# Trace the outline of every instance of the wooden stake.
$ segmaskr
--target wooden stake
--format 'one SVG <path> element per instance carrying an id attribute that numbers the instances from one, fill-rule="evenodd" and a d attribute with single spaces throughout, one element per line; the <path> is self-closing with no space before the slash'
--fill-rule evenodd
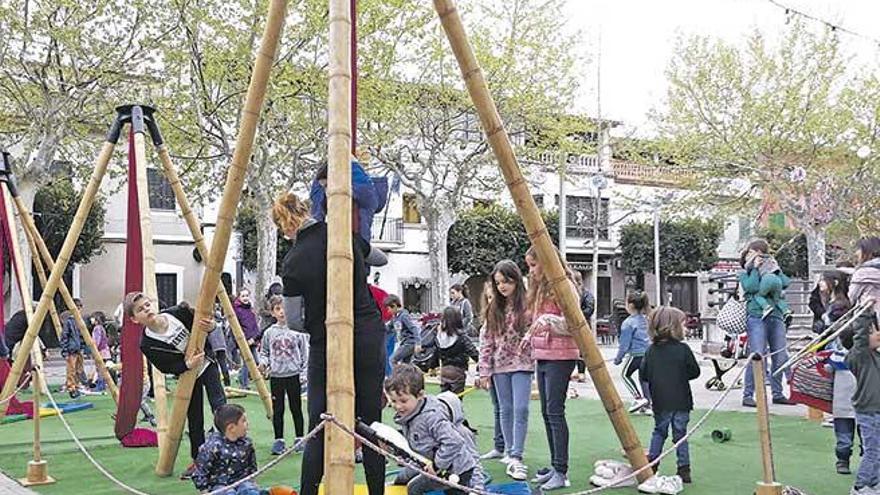
<path id="1" fill-rule="evenodd" d="M 769 421 L 769 414 L 764 373 L 766 368 L 763 357 L 756 353 L 751 356 L 755 386 L 755 398 L 757 406 L 757 414 L 759 437 L 761 447 L 762 469 L 763 477 L 762 481 L 757 483 L 757 495 L 782 495 L 782 485 L 775 482 L 775 472 L 772 454 L 772 448 Z"/>
<path id="2" fill-rule="evenodd" d="M 244 363 L 256 385 L 257 392 L 263 404 L 267 419 L 273 418 L 271 394 L 263 376 L 259 371 L 243 330 L 235 314 L 233 306 L 224 287 L 219 284 L 217 294 L 224 313 L 229 321 L 231 330 L 237 344 Z M 208 259 L 209 251 L 202 233 L 199 220 L 196 216 L 191 207 L 184 191 L 179 177 L 171 162 L 168 149 L 161 142 L 156 148 L 163 166 L 163 170 L 173 190 L 183 217 L 186 222 L 202 260 Z M 154 141 L 159 135 L 153 135 Z"/>
<path id="3" fill-rule="evenodd" d="M 53 483 L 56 481 L 48 476 L 48 469 L 46 461 L 41 458 L 40 427 L 41 420 L 40 415 L 41 393 L 44 385 L 43 374 L 42 350 L 38 346 L 31 349 L 30 354 L 34 367 L 32 376 L 33 398 L 33 429 L 34 433 L 33 450 L 33 459 L 28 463 L 27 477 L 20 481 L 26 486 Z M 2 194 L 10 233 L 12 257 L 14 261 L 13 265 L 18 287 L 20 291 L 27 321 L 32 321 L 33 317 L 32 295 L 24 270 L 18 236 L 9 191 L 6 183 L 3 183 Z M 16 361 L 29 361 L 21 353 Z"/>
<path id="4" fill-rule="evenodd" d="M 53 298 L 65 271 L 70 261 L 71 256 L 99 188 L 112 154 L 115 143 L 118 138 L 119 119 L 117 118 L 106 141 L 99 154 L 91 177 L 84 191 L 83 196 L 66 236 L 54 268 L 51 271 L 49 279 L 34 313 L 33 319 L 29 320 L 28 327 L 24 337 L 20 344 L 20 351 L 25 355 L 30 353 L 49 308 L 49 304 Z M 4 400 L 10 396 L 18 383 L 27 360 L 20 359 L 15 361 L 0 395 L 0 400 Z"/>
<path id="5" fill-rule="evenodd" d="M 26 222 L 22 219 L 23 228 L 28 247 L 32 255 L 32 261 L 38 277 L 41 289 L 45 287 L 47 282 L 47 277 L 44 266 L 28 228 L 23 224 Z M 57 336 L 60 342 L 62 334 L 62 326 L 55 302 L 52 300 L 49 307 L 49 314 Z M 17 212 L 23 219 L 24 216 L 19 209 Z"/>
<path id="6" fill-rule="evenodd" d="M 156 259 L 153 247 L 153 237 L 151 211 L 149 201 L 149 189 L 146 168 L 145 132 L 144 111 L 141 107 L 136 105 L 131 108 L 135 158 L 136 183 L 138 198 L 138 216 L 141 228 L 141 240 L 143 263 L 143 292 L 158 308 L 158 296 L 155 272 Z M 152 370 L 153 385 L 157 424 L 157 437 L 160 450 L 165 440 L 168 427 L 167 392 L 164 373 L 153 365 Z M 177 300 L 171 303 L 176 304 Z"/>
<path id="7" fill-rule="evenodd" d="M 628 459 L 635 470 L 647 465 L 647 458 L 609 374 L 600 351 L 579 307 L 579 301 L 565 274 L 549 235 L 518 164 L 509 139 L 465 31 L 453 0 L 434 0 L 434 6 L 459 65 L 470 96 L 480 117 L 482 126 L 503 173 L 506 182 L 530 239 L 537 251 L 539 260 L 559 302 L 572 334 L 587 365 L 588 370 Z M 651 476 L 650 470 L 645 470 L 637 477 L 641 483 Z"/>
<path id="8" fill-rule="evenodd" d="M 327 313 L 326 317 L 327 349 L 333 356 L 333 366 L 327 366 L 327 410 L 350 429 L 354 424 L 353 321 L 353 292 L 351 210 L 352 203 L 351 186 L 351 142 L 352 138 L 351 105 L 351 32 L 352 22 L 349 2 L 345 0 L 329 0 L 330 53 L 329 64 L 327 221 L 328 240 L 327 261 Z M 354 486 L 354 440 L 338 428 L 325 428 L 325 459 L 324 480 L 327 494 L 353 494 Z"/>
<path id="9" fill-rule="evenodd" d="M 62 278 L 58 287 L 66 306 L 71 313 L 80 332 L 91 351 L 97 368 L 107 384 L 108 389 L 114 402 L 118 402 L 118 388 L 109 371 L 106 364 L 89 332 L 81 313 L 77 307 L 69 290 Z M 18 195 L 14 194 L 12 198 L 22 222 L 28 240 L 35 258 L 38 256 L 42 258 L 43 262 L 50 271 L 54 269 L 54 262 L 42 236 L 38 232 L 32 216 Z M 45 290 L 45 274 L 39 277 Z"/>
<path id="10" fill-rule="evenodd" d="M 240 198 L 252 150 L 257 126 L 262 110 L 271 69 L 274 62 L 286 12 L 286 0 L 271 0 L 266 25 L 256 60 L 241 117 L 241 123 L 219 209 L 217 223 L 209 257 L 205 259 L 205 268 L 195 310 L 194 326 L 187 349 L 187 357 L 203 351 L 207 328 L 201 323 L 203 319 L 213 318 L 213 303 L 218 290 L 223 263 L 228 247 L 234 220 L 235 210 Z M 167 476 L 171 474 L 176 459 L 194 384 L 197 377 L 194 372 L 188 371 L 180 376 L 170 419 L 166 443 L 160 451 L 155 471 L 160 476 Z"/>

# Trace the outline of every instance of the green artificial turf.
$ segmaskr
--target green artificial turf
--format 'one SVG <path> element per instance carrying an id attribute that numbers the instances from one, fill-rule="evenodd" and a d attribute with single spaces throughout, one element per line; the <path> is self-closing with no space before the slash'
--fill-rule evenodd
<path id="1" fill-rule="evenodd" d="M 739 495 L 751 494 L 761 473 L 760 454 L 754 413 L 717 412 L 693 438 L 690 445 L 694 483 L 684 489 L 686 494 Z M 68 420 L 94 457 L 116 476 L 133 487 L 152 494 L 194 494 L 192 482 L 179 481 L 176 477 L 188 462 L 188 440 L 184 434 L 174 478 L 158 478 L 153 473 L 157 449 L 123 449 L 113 436 L 112 403 L 108 397 L 89 397 L 96 408 L 68 415 Z M 800 418 L 772 416 L 772 430 L 777 476 L 783 483 L 799 487 L 812 495 L 838 495 L 848 493 L 853 476 L 841 476 L 834 472 L 834 440 L 832 431 Z M 567 416 L 571 432 L 570 465 L 571 488 L 557 493 L 571 493 L 586 489 L 595 459 L 621 458 L 619 443 L 599 401 L 577 399 L 568 401 Z M 49 465 L 49 472 L 59 483 L 35 488 L 37 492 L 56 495 L 77 494 L 99 495 L 123 492 L 100 474 L 76 448 L 57 418 L 45 418 L 42 423 L 42 452 Z M 28 421 L 0 426 L 0 470 L 14 478 L 23 477 L 32 451 L 32 423 Z M 477 437 L 481 452 L 488 450 L 492 442 L 492 407 L 487 393 L 478 391 L 465 397 L 465 407 L 470 424 L 482 433 Z M 549 463 L 549 454 L 538 402 L 532 400 L 525 461 L 532 475 L 536 469 Z M 271 423 L 264 416 L 258 398 L 234 399 L 248 409 L 252 437 L 256 443 L 258 462 L 261 466 L 270 460 L 269 449 L 273 437 Z M 258 479 L 262 487 L 277 484 L 298 485 L 301 456 L 293 455 Z M 646 447 L 654 419 L 638 415 L 633 421 Z M 730 442 L 718 444 L 712 442 L 709 432 L 718 427 L 731 428 L 733 436 Z M 483 464 L 496 481 L 507 480 L 498 461 L 487 461 Z M 675 456 L 663 461 L 661 474 L 674 474 Z M 286 429 L 289 445 L 292 435 L 292 422 L 288 413 Z M 637 493 L 634 488 L 612 490 L 607 493 Z M 696 411 L 692 415 L 692 425 L 703 412 Z M 362 469 L 356 468 L 357 480 L 363 480 Z"/>

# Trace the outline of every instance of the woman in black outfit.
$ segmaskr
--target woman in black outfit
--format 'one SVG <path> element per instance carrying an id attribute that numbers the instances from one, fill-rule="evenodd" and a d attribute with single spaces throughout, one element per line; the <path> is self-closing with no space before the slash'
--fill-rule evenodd
<path id="1" fill-rule="evenodd" d="M 308 369 L 308 400 L 309 430 L 313 429 L 321 420 L 320 416 L 326 409 L 326 370 L 328 364 L 333 365 L 333 352 L 326 349 L 327 263 L 327 224 L 310 218 L 308 207 L 290 192 L 280 195 L 273 208 L 273 218 L 284 235 L 296 241 L 285 256 L 282 265 L 283 294 L 287 300 L 285 306 L 288 322 L 298 321 L 300 312 L 305 312 L 305 330 L 310 336 L 310 355 Z M 372 298 L 366 282 L 367 275 L 363 252 L 353 240 L 353 284 L 355 416 L 368 424 L 381 420 L 385 354 L 385 331 L 378 308 Z M 323 475 L 324 437 L 323 432 L 307 444 L 303 456 L 300 495 L 316 495 Z M 370 495 L 384 494 L 385 463 L 383 458 L 369 449 L 364 449 L 364 469 Z"/>

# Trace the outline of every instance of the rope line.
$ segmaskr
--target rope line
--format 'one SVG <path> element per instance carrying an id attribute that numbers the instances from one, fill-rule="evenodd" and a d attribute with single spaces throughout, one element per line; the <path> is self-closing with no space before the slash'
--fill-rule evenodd
<path id="1" fill-rule="evenodd" d="M 662 460 L 690 438 L 693 434 L 701 428 L 711 414 L 717 411 L 721 404 L 734 389 L 732 386 L 723 391 L 721 395 L 711 407 L 678 442 L 676 442 L 652 461 L 625 477 L 616 480 L 609 485 L 571 494 L 572 495 L 590 495 L 610 489 L 617 488 L 619 485 L 635 478 L 642 472 L 659 464 Z M 745 361 L 736 374 L 733 381 L 734 383 L 742 377 L 751 364 L 751 355 Z M 762 360 L 766 367 L 766 360 L 775 355 L 789 350 L 793 343 L 781 349 L 762 356 Z"/>
<path id="2" fill-rule="evenodd" d="M 384 457 L 392 459 L 399 464 L 414 470 L 420 474 L 446 486 L 466 493 L 480 495 L 501 495 L 497 492 L 493 492 L 465 486 L 450 481 L 423 469 L 417 464 L 406 460 L 394 454 L 369 440 L 365 437 L 352 430 L 338 420 L 335 416 L 325 413 L 321 415 L 323 420 L 332 424 L 348 435 L 360 441 L 361 443 Z"/>
<path id="3" fill-rule="evenodd" d="M 66 430 L 82 453 L 99 472 L 123 490 L 136 495 L 153 495 L 130 486 L 121 481 L 112 474 L 91 455 L 73 431 L 50 391 L 47 390 L 47 396 Z M 318 425 L 296 443 L 259 469 L 250 475 L 232 484 L 207 493 L 204 495 L 220 495 L 227 494 L 236 487 L 261 475 L 273 467 L 299 447 L 319 433 L 326 426 L 326 421 L 321 421 Z"/>

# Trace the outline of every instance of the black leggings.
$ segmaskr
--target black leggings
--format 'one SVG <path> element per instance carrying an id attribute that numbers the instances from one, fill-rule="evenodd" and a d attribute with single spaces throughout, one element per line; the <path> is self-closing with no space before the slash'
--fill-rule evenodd
<path id="1" fill-rule="evenodd" d="M 385 338 L 384 331 L 381 327 L 377 329 L 359 329 L 354 332 L 354 340 L 355 417 L 368 424 L 377 421 L 381 421 L 385 354 Z M 327 404 L 326 377 L 327 360 L 325 344 L 311 346 L 308 374 L 308 386 L 307 403 L 309 415 L 309 429 L 316 427 L 321 421 L 320 415 L 326 410 Z M 324 434 L 322 431 L 307 443 L 303 456 L 300 495 L 316 495 L 324 473 Z M 363 463 L 369 495 L 382 495 L 384 491 L 385 461 L 382 456 L 365 447 L 363 451 Z M 330 365 L 334 365 L 331 354 Z"/>
<path id="2" fill-rule="evenodd" d="M 191 457 L 195 461 L 199 449 L 205 440 L 203 399 L 206 392 L 212 412 L 227 402 L 223 387 L 221 383 L 216 363 L 212 363 L 195 382 L 187 412 L 187 417 L 190 443 Z"/>
<path id="3" fill-rule="evenodd" d="M 284 434 L 285 395 L 287 397 L 294 422 L 296 437 L 302 437 L 304 433 L 304 424 L 302 408 L 300 376 L 298 374 L 290 377 L 274 377 L 270 378 L 270 384 L 273 408 L 273 426 L 275 439 L 284 439 Z"/>

